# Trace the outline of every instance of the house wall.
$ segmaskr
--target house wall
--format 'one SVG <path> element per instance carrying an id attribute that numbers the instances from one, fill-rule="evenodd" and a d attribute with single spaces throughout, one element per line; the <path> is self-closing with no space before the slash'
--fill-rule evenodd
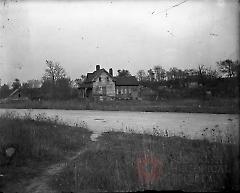
<path id="1" fill-rule="evenodd" d="M 92 93 L 94 98 L 107 99 L 111 99 L 115 98 L 115 83 L 112 79 L 107 73 L 103 72 L 96 80 L 97 81 L 93 82 L 93 89 Z M 101 80 L 100 82 L 99 78 L 100 76 Z"/>
<path id="2" fill-rule="evenodd" d="M 137 99 L 139 96 L 139 86 L 116 86 L 116 98 L 123 99 Z"/>

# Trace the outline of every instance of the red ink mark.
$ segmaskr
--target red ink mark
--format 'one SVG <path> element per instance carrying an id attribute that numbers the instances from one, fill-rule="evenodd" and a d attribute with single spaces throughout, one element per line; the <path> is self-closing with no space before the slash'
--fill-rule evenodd
<path id="1" fill-rule="evenodd" d="M 153 155 L 151 154 L 145 154 L 143 155 L 138 157 L 137 160 L 137 164 L 138 178 L 141 183 L 146 184 L 153 184 L 159 181 L 163 169 L 163 165 L 162 161 Z"/>

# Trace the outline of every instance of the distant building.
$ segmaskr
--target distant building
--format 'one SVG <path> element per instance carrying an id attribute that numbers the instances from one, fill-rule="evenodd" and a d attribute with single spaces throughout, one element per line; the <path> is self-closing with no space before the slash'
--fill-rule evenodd
<path id="1" fill-rule="evenodd" d="M 5 103 L 10 101 L 13 102 L 25 101 L 29 99 L 28 98 L 24 96 L 23 96 L 21 87 L 19 88 L 14 90 L 8 97 L 1 100 L 0 99 L 0 103 Z"/>
<path id="2" fill-rule="evenodd" d="M 125 99 L 137 99 L 139 95 L 139 85 L 137 80 L 134 76 L 126 77 L 113 77 L 113 72 L 112 68 L 110 68 L 108 73 L 104 68 L 100 69 L 100 65 L 96 65 L 96 69 L 95 71 L 91 73 L 87 73 L 87 75 L 85 79 L 81 85 L 79 87 L 80 93 L 80 97 L 83 98 L 92 98 L 96 100 L 104 100 Z"/>
<path id="3" fill-rule="evenodd" d="M 22 96 L 22 92 L 21 94 L 22 90 L 23 89 L 19 88 L 17 89 L 16 89 L 10 94 L 8 98 L 11 99 L 20 99 Z"/>

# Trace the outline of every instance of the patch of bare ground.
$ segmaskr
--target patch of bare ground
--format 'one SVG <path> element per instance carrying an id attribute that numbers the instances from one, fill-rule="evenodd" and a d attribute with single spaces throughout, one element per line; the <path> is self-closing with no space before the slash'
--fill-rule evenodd
<path id="1" fill-rule="evenodd" d="M 72 157 L 67 158 L 64 162 L 62 162 L 52 165 L 45 170 L 44 171 L 41 175 L 32 179 L 25 189 L 24 193 L 25 192 L 32 193 L 57 193 L 57 191 L 52 189 L 48 184 L 50 180 L 54 175 L 58 175 L 63 169 L 64 168 L 71 162 L 83 153 L 87 151 L 90 148 L 86 148 L 78 152 Z"/>

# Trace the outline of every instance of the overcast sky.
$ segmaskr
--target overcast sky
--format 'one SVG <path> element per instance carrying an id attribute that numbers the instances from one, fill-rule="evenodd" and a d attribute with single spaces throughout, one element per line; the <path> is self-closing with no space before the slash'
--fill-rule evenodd
<path id="1" fill-rule="evenodd" d="M 14 78 L 18 78 L 22 81 L 41 78 L 46 67 L 45 59 L 58 61 L 64 68 L 69 76 L 74 79 L 94 70 L 97 63 L 106 69 L 113 68 L 115 75 L 118 69 L 128 69 L 134 76 L 139 69 L 147 70 L 155 65 L 162 65 L 167 71 L 170 67 L 187 68 L 193 68 L 200 64 L 216 67 L 216 61 L 227 59 L 239 59 L 238 51 L 239 43 L 238 20 L 239 8 L 237 0 L 190 0 L 178 5 L 185 0 L 170 0 L 160 1 L 155 0 L 129 1 L 118 0 L 106 1 L 51 1 L 47 2 L 33 1 L 8 1 L 4 4 L 1 0 L 0 11 L 0 76 L 2 83 L 11 82 Z"/>

